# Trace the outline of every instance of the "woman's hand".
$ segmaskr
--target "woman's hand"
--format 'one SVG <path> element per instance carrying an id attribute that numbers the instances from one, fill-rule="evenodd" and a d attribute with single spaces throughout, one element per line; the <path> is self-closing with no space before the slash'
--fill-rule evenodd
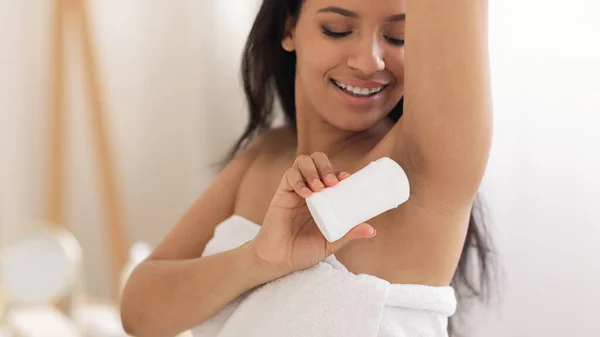
<path id="1" fill-rule="evenodd" d="M 341 239 L 332 243 L 328 242 L 319 230 L 310 213 L 305 201 L 312 193 L 321 191 L 325 188 L 334 186 L 340 181 L 350 176 L 348 172 L 335 173 L 327 156 L 317 151 L 310 156 L 304 155 L 297 158 L 293 166 L 286 171 L 271 202 L 260 231 L 250 243 L 252 251 L 261 263 L 265 263 L 269 268 L 273 268 L 280 276 L 296 271 L 308 268 L 316 264 L 328 256 L 336 252 L 349 242 L 353 240 L 375 237 L 376 230 L 366 223 L 356 226 Z"/>

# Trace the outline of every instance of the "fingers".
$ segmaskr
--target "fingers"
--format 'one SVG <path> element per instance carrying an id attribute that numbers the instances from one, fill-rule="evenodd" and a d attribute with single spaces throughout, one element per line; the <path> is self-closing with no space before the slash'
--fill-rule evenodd
<path id="1" fill-rule="evenodd" d="M 305 198 L 309 198 L 312 193 L 311 189 L 309 189 L 302 175 L 298 169 L 294 168 L 289 168 L 283 176 L 280 188 L 281 189 L 288 192 L 295 191 L 299 195 Z"/>
<path id="2" fill-rule="evenodd" d="M 314 163 L 317 169 L 319 175 L 322 181 L 328 186 L 333 186 L 338 183 L 338 179 L 333 169 L 329 159 L 324 153 L 320 152 L 315 152 L 310 156 Z"/>
<path id="3" fill-rule="evenodd" d="M 281 182 L 280 189 L 289 192 L 294 191 L 301 196 L 305 198 L 309 197 L 312 193 L 321 191 L 325 188 L 334 186 L 339 182 L 349 177 L 349 173 L 344 171 L 337 173 L 334 171 L 331 163 L 327 155 L 321 152 L 316 152 L 309 156 L 305 155 L 299 156 L 295 161 L 293 167 L 287 170 Z"/>
<path id="4" fill-rule="evenodd" d="M 298 169 L 312 190 L 315 192 L 323 190 L 325 186 L 321 180 L 320 176 L 314 162 L 312 158 L 306 155 L 302 155 L 297 158 L 293 166 Z"/>
<path id="5" fill-rule="evenodd" d="M 330 254 L 334 254 L 342 248 L 347 244 L 352 241 L 362 239 L 367 239 L 375 237 L 377 235 L 377 231 L 373 227 L 366 223 L 363 223 L 356 226 L 348 232 L 345 236 L 338 240 L 332 243 L 328 243 L 328 249 Z"/>
<path id="6" fill-rule="evenodd" d="M 351 174 L 347 172 L 343 171 L 339 173 L 338 172 L 337 176 L 340 181 L 341 181 L 349 177 Z"/>
<path id="7" fill-rule="evenodd" d="M 346 234 L 343 239 L 347 239 L 349 241 L 365 238 L 371 238 L 375 236 L 376 236 L 377 232 L 373 227 L 366 223 L 364 223 L 355 227 Z"/>

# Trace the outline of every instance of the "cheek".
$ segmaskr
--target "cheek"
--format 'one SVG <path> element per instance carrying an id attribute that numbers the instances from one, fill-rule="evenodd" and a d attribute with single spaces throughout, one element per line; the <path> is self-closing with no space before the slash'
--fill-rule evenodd
<path id="1" fill-rule="evenodd" d="M 329 104 L 335 104 L 336 100 L 332 95 L 334 93 L 333 88 L 329 81 L 332 69 L 339 67 L 340 61 L 339 52 L 331 51 L 325 46 L 319 48 L 307 48 L 308 52 L 303 53 L 304 50 L 298 50 L 297 57 L 297 70 L 296 72 L 301 88 L 296 88 L 302 91 L 305 98 L 309 104 L 315 108 L 320 113 L 332 110 Z"/>
<path id="2" fill-rule="evenodd" d="M 396 82 L 395 84 L 396 88 L 402 88 L 404 83 L 405 56 L 404 48 L 395 48 L 389 51 L 385 60 L 386 68 L 393 76 Z"/>
<path id="3" fill-rule="evenodd" d="M 326 43 L 317 38 L 310 46 L 297 49 L 297 68 L 299 75 L 303 77 L 303 80 L 313 82 L 318 81 L 325 82 L 327 76 L 331 70 L 345 63 L 343 54 L 340 50 L 330 43 Z"/>
<path id="4" fill-rule="evenodd" d="M 308 23 L 300 19 L 296 32 L 296 40 L 297 72 L 303 82 L 306 84 L 318 85 L 314 82 L 321 82 L 321 88 L 318 90 L 322 90 L 322 83 L 326 82 L 326 78 L 332 69 L 338 68 L 341 65 L 345 64 L 345 51 L 341 48 L 339 44 L 324 36 L 319 28 L 314 28 L 317 26 L 312 23 Z"/>

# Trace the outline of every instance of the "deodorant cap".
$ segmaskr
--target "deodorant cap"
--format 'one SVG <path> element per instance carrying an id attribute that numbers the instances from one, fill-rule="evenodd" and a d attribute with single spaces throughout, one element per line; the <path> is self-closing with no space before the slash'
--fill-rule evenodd
<path id="1" fill-rule="evenodd" d="M 315 192 L 312 196 L 306 199 L 307 205 L 315 222 L 323 235 L 330 243 L 338 240 L 354 227 L 398 206 L 408 200 L 410 193 L 408 178 L 398 163 L 387 157 L 383 157 L 368 164 L 368 165 L 336 185 L 319 192 Z"/>

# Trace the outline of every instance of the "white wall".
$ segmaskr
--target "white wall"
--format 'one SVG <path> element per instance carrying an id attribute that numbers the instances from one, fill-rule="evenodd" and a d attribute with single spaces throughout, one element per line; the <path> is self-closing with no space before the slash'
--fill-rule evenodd
<path id="1" fill-rule="evenodd" d="M 209 165 L 222 158 L 224 152 L 240 133 L 245 122 L 245 102 L 239 87 L 239 62 L 243 41 L 251 23 L 255 5 L 246 0 L 226 1 L 114 1 L 91 1 L 92 24 L 98 50 L 107 117 L 118 180 L 123 201 L 130 238 L 156 244 L 212 179 L 215 170 Z M 13 242 L 36 228 L 45 215 L 46 122 L 49 111 L 50 34 L 52 1 L 28 0 L 0 0 L 0 138 L 1 144 L 0 187 L 0 245 Z M 68 110 L 69 115 L 68 224 L 84 246 L 88 287 L 93 295 L 108 296 L 108 266 L 102 207 L 94 145 L 90 134 L 83 69 L 77 37 L 70 35 L 68 51 Z"/>
<path id="2" fill-rule="evenodd" d="M 496 112 L 495 141 L 483 191 L 492 211 L 504 274 L 502 303 L 491 313 L 477 311 L 470 323 L 478 337 L 514 336 L 583 337 L 600 336 L 598 320 L 600 297 L 600 212 L 600 145 L 600 84 L 600 49 L 595 41 L 600 25 L 594 16 L 600 12 L 600 4 L 583 0 L 562 1 L 506 0 L 491 2 L 491 41 L 493 80 Z M 245 0 L 127 1 L 93 1 L 94 22 L 98 39 L 111 130 L 131 237 L 156 243 L 213 176 L 207 165 L 221 155 L 243 127 L 245 112 L 238 80 L 239 53 L 256 5 Z M 0 0 L 0 217 L 0 244 L 11 242 L 27 233 L 42 215 L 45 155 L 44 116 L 47 112 L 48 1 Z M 71 128 L 71 159 L 69 224 L 85 246 L 90 291 L 98 295 L 106 295 L 107 271 L 102 229 L 101 208 L 97 201 L 96 177 L 81 90 L 80 61 L 75 57 L 69 65 L 72 81 L 70 98 Z"/>
<path id="3" fill-rule="evenodd" d="M 494 337 L 507 336 L 600 336 L 600 325 L 596 317 L 600 312 L 600 211 L 600 145 L 600 83 L 600 50 L 595 37 L 600 30 L 600 24 L 595 17 L 600 10 L 598 3 L 583 0 L 563 1 L 506 0 L 491 2 L 491 40 L 493 79 L 496 112 L 495 138 L 491 160 L 484 184 L 484 192 L 492 209 L 504 270 L 504 296 L 501 308 L 490 317 L 473 323 L 479 326 L 478 336 Z"/>

